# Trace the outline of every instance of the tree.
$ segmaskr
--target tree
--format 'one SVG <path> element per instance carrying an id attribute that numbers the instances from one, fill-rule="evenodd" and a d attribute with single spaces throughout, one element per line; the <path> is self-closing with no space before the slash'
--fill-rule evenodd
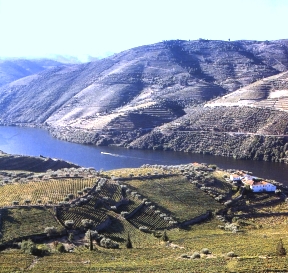
<path id="1" fill-rule="evenodd" d="M 166 230 L 164 230 L 162 237 L 162 241 L 166 242 L 169 241 L 169 238 L 168 238 Z"/>
<path id="2" fill-rule="evenodd" d="M 91 230 L 89 230 L 89 236 L 90 234 L 89 239 L 89 244 L 90 242 L 89 246 L 89 250 L 92 251 L 93 249 L 93 239 L 91 235 Z"/>
<path id="3" fill-rule="evenodd" d="M 51 227 L 46 227 L 44 230 L 44 231 L 47 235 L 48 236 L 52 236 L 57 234 L 57 229 L 53 226 Z"/>
<path id="4" fill-rule="evenodd" d="M 286 249 L 285 249 L 281 238 L 277 244 L 276 250 L 276 254 L 279 256 L 285 256 L 286 254 Z"/>
<path id="5" fill-rule="evenodd" d="M 48 250 L 45 248 L 41 248 L 37 247 L 35 243 L 30 239 L 26 240 L 23 240 L 21 243 L 21 249 L 24 253 L 33 255 L 38 256 L 42 256 L 48 253 Z"/>
<path id="6" fill-rule="evenodd" d="M 73 242 L 74 238 L 74 234 L 71 232 L 70 234 L 69 232 L 68 240 L 69 242 Z"/>
<path id="7" fill-rule="evenodd" d="M 129 231 L 128 234 L 126 245 L 126 248 L 133 248 L 132 243 L 131 241 Z"/>

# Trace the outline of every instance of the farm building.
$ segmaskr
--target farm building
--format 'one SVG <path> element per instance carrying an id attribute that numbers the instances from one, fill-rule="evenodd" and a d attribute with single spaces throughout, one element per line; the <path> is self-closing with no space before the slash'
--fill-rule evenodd
<path id="1" fill-rule="evenodd" d="M 245 185 L 249 185 L 250 189 L 254 192 L 263 192 L 267 191 L 268 192 L 272 192 L 276 190 L 276 186 L 272 184 L 265 181 L 256 181 L 252 179 L 253 180 L 242 180 Z"/>
<path id="2" fill-rule="evenodd" d="M 230 180 L 234 182 L 235 181 L 241 181 L 242 177 L 243 178 L 242 174 L 237 174 L 235 173 L 230 175 Z"/>

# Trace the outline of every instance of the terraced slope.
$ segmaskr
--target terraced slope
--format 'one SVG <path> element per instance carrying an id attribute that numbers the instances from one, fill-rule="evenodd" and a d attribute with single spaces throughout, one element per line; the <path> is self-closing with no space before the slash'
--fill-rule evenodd
<path id="1" fill-rule="evenodd" d="M 132 112 L 146 115 L 146 108 L 155 105 L 166 108 L 163 111 L 169 111 L 178 107 L 182 108 L 192 104 L 203 102 L 235 90 L 241 86 L 245 86 L 261 78 L 277 74 L 287 69 L 288 61 L 286 40 L 266 42 L 246 41 L 239 41 L 231 42 L 202 40 L 196 41 L 187 41 L 175 40 L 131 49 L 104 59 L 89 63 L 61 68 L 54 68 L 19 82 L 11 84 L 0 89 L 1 98 L 0 103 L 1 109 L 0 122 L 5 123 L 46 123 L 53 127 L 63 127 L 88 129 L 93 130 L 102 129 L 115 119 Z M 164 118 L 163 123 L 175 118 L 172 111 L 169 119 Z M 132 128 L 128 123 L 128 128 Z M 158 126 L 157 122 L 154 126 Z"/>
<path id="2" fill-rule="evenodd" d="M 288 162 L 287 142 L 288 122 L 288 116 L 287 112 L 265 108 L 260 108 L 244 106 L 238 107 L 201 107 L 195 108 L 188 114 L 168 124 L 164 125 L 137 139 L 129 144 L 132 148 L 151 149 L 159 149 L 201 153 L 228 156 L 236 158 Z"/>
<path id="3" fill-rule="evenodd" d="M 286 114 L 279 111 L 288 110 L 287 94 L 288 40 L 267 41 L 263 42 L 253 41 L 211 41 L 201 39 L 197 41 L 174 40 L 130 49 L 104 59 L 84 64 L 53 68 L 4 86 L 0 88 L 0 124 L 35 124 L 47 128 L 54 137 L 75 142 L 100 145 L 115 145 L 127 147 L 184 150 L 194 152 L 208 152 L 213 154 L 232 155 L 236 157 L 286 161 L 285 139 L 273 139 L 273 145 L 267 137 L 286 135 Z M 277 151 L 255 155 L 256 151 L 251 151 L 255 134 L 263 136 L 263 143 L 270 143 Z M 196 121 L 194 128 L 188 128 L 192 120 Z M 225 110 L 214 109 L 217 106 L 226 106 Z M 253 107 L 252 112 L 241 106 Z M 204 104 L 212 110 L 202 109 Z M 191 136 L 182 138 L 188 131 Z M 240 134 L 231 136 L 231 132 Z M 183 142 L 179 147 L 179 138 Z M 268 148 L 260 143 L 263 149 Z M 236 111 L 232 106 L 238 107 Z M 262 109 L 267 108 L 267 113 Z"/>
<path id="4" fill-rule="evenodd" d="M 218 99 L 212 101 L 206 104 L 207 107 L 226 106 L 246 106 L 264 108 L 268 108 L 280 110 L 284 111 L 288 111 L 288 72 L 284 72 L 258 81 L 252 84 L 242 88 L 236 91 L 226 95 Z"/>

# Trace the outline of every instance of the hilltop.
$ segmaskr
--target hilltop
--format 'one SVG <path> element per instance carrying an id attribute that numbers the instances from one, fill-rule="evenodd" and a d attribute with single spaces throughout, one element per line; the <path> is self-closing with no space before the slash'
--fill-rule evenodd
<path id="1" fill-rule="evenodd" d="M 18 59 L 15 58 L 11 59 L 6 59 L 0 60 L 0 86 L 2 86 L 6 84 L 8 84 L 21 78 L 36 74 L 47 69 L 58 66 L 63 66 L 63 63 L 56 61 L 48 59 Z"/>
<path id="2" fill-rule="evenodd" d="M 180 151 L 200 152 L 232 156 L 239 158 L 248 158 L 279 161 L 286 161 L 286 93 L 285 89 L 288 64 L 288 40 L 268 41 L 216 41 L 200 39 L 196 41 L 174 40 L 133 48 L 107 58 L 84 64 L 77 64 L 66 67 L 55 67 L 0 87 L 0 106 L 3 110 L 0 114 L 0 124 L 7 125 L 11 124 L 40 126 L 48 129 L 53 136 L 65 140 L 88 144 L 105 145 L 115 145 L 133 148 L 168 149 Z M 258 149 L 254 151 L 253 146 L 257 141 Z"/>

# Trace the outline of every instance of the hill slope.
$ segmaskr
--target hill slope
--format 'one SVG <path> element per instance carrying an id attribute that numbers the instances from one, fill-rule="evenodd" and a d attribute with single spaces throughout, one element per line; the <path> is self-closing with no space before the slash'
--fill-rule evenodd
<path id="1" fill-rule="evenodd" d="M 53 170 L 57 170 L 63 168 L 70 168 L 74 167 L 78 168 L 79 166 L 59 159 L 55 159 L 43 157 L 24 156 L 18 155 L 13 155 L 5 153 L 1 151 L 0 152 L 0 170 L 21 170 L 37 172 L 44 172 L 48 170 L 49 169 Z"/>
<path id="2" fill-rule="evenodd" d="M 150 133 L 130 143 L 132 147 L 136 148 L 160 149 L 206 153 L 217 155 L 232 156 L 236 158 L 288 162 L 287 142 L 288 138 L 288 115 L 287 110 L 288 96 L 287 71 L 277 75 L 269 77 L 239 89 L 222 97 L 209 102 L 203 107 L 197 107 L 193 109 L 187 114 L 171 123 L 161 126 Z"/>
<path id="3" fill-rule="evenodd" d="M 144 147 L 143 142 L 140 146 L 134 140 L 148 133 L 154 128 L 171 123 L 169 130 L 177 130 L 178 117 L 183 128 L 182 121 L 192 119 L 197 116 L 198 111 L 205 113 L 206 125 L 211 129 L 214 111 L 195 107 L 210 101 L 216 97 L 225 96 L 225 100 L 230 101 L 230 92 L 247 90 L 247 96 L 255 96 L 254 103 L 256 107 L 262 107 L 259 95 L 270 110 L 268 91 L 255 92 L 250 87 L 266 84 L 272 79 L 282 79 L 288 67 L 288 40 L 259 42 L 255 41 L 237 41 L 233 42 L 200 40 L 196 41 L 166 41 L 156 44 L 131 49 L 101 60 L 85 64 L 53 68 L 32 76 L 27 77 L 0 88 L 0 124 L 34 124 L 47 126 L 53 135 L 66 140 L 101 145 L 107 145 L 111 144 L 135 147 Z M 263 134 L 268 126 L 262 119 L 257 128 L 263 127 Z M 284 104 L 279 103 L 275 109 L 285 110 Z M 153 147 L 161 147 L 161 143 L 154 141 Z M 273 95 L 279 97 L 285 91 Z M 271 129 L 269 134 L 278 134 Z M 180 150 L 175 144 L 172 149 Z M 140 139 L 146 141 L 147 137 Z M 242 117 L 238 115 L 240 122 Z"/>
<path id="4" fill-rule="evenodd" d="M 31 60 L 25 59 L 9 59 L 7 60 L 0 60 L 0 86 L 7 84 L 24 77 L 30 76 L 30 75 L 38 73 L 46 69 L 57 66 L 63 65 L 62 63 L 55 61 L 47 59 L 35 59 Z"/>

